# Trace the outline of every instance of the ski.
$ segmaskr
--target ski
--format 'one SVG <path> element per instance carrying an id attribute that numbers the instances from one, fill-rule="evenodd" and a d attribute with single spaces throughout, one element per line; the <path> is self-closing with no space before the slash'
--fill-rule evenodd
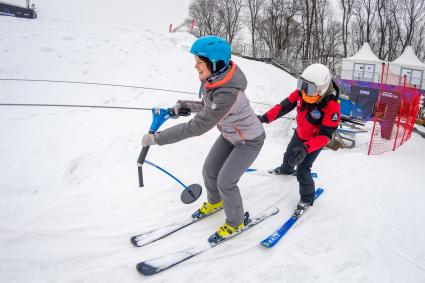
<path id="1" fill-rule="evenodd" d="M 269 217 L 274 215 L 279 212 L 278 208 L 271 208 L 250 219 L 251 220 L 243 230 L 217 242 L 209 243 L 210 242 L 203 243 L 198 246 L 193 246 L 182 250 L 178 252 L 138 263 L 136 267 L 139 272 L 144 275 L 153 275 L 159 273 L 200 254 L 240 234 L 258 224 Z"/>
<path id="2" fill-rule="evenodd" d="M 255 173 L 259 175 L 263 175 L 267 176 L 272 175 L 289 176 L 296 176 L 296 170 L 292 173 L 288 175 L 284 174 L 276 174 L 274 173 L 274 169 L 270 169 L 264 170 L 252 168 L 248 168 L 246 171 L 246 173 Z M 318 178 L 318 174 L 316 172 L 312 172 L 310 173 L 312 177 L 313 178 Z"/>
<path id="3" fill-rule="evenodd" d="M 131 238 L 131 242 L 134 246 L 138 247 L 142 247 L 154 242 L 158 240 L 166 237 L 180 230 L 201 220 L 216 213 L 223 209 L 221 208 L 212 213 L 198 218 L 190 217 L 182 221 L 151 230 L 141 234 L 136 235 Z"/>
<path id="4" fill-rule="evenodd" d="M 284 174 L 276 174 L 274 171 L 274 169 L 269 169 L 266 171 L 270 174 L 275 175 L 286 175 Z M 316 172 L 312 172 L 309 174 L 313 177 L 311 178 L 317 178 L 318 176 Z M 296 176 L 297 176 L 297 170 L 293 170 L 295 171 L 291 174 L 289 175 Z"/>
<path id="5" fill-rule="evenodd" d="M 265 239 L 261 241 L 261 245 L 266 246 L 264 247 L 270 248 L 277 244 L 280 239 L 285 235 L 298 220 L 302 215 L 298 217 L 297 217 L 293 215 L 278 229 L 273 233 Z M 318 188 L 315 193 L 315 199 L 317 199 L 322 194 L 324 190 L 322 188 Z"/>

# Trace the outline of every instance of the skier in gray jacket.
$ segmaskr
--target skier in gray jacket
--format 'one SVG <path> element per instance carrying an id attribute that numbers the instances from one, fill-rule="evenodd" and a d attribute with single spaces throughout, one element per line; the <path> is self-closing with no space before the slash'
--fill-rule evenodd
<path id="1" fill-rule="evenodd" d="M 208 36 L 197 39 L 192 46 L 190 52 L 195 55 L 195 67 L 198 71 L 201 82 L 201 89 L 202 101 L 183 101 L 179 100 L 173 108 L 172 114 L 176 116 L 189 112 L 198 112 L 189 122 L 176 125 L 155 134 L 145 134 L 142 141 L 143 146 L 171 144 L 192 137 L 202 135 L 215 126 L 221 133 L 208 154 L 203 167 L 203 177 L 207 193 L 207 201 L 194 213 L 192 217 L 202 217 L 223 208 L 226 215 L 226 221 L 212 237 L 225 238 L 236 232 L 240 231 L 244 226 L 244 210 L 241 195 L 237 184 L 241 176 L 257 157 L 263 145 L 265 137 L 264 129 L 251 107 L 249 101 L 244 92 L 247 86 L 247 81 L 245 76 L 238 66 L 230 60 L 231 50 L 229 43 L 222 38 L 214 36 Z"/>

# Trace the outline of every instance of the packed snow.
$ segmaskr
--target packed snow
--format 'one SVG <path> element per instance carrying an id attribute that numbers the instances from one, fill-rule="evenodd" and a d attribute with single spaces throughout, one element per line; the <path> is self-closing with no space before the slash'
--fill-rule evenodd
<path id="1" fill-rule="evenodd" d="M 132 0 L 109 1 L 101 0 L 73 0 L 69 1 L 65 0 L 30 0 L 30 4 L 34 4 L 39 19 L 51 19 L 72 22 L 77 22 L 107 24 L 116 24 L 120 25 L 124 24 L 135 25 L 139 25 L 150 29 L 167 32 L 171 23 L 174 27 L 184 22 L 188 15 L 188 7 L 191 0 L 158 0 L 154 1 Z M 5 2 L 22 6 L 26 6 L 26 0 L 6 0 Z"/>
<path id="2" fill-rule="evenodd" d="M 131 236 L 182 220 L 196 210 L 205 199 L 205 192 L 195 203 L 187 205 L 180 202 L 181 186 L 156 168 L 144 165 L 145 188 L 138 188 L 136 161 L 141 148 L 140 139 L 148 130 L 152 119 L 150 111 L 43 107 L 0 107 L 0 123 L 2 131 L 0 142 L 0 282 L 300 282 L 425 282 L 425 250 L 424 239 L 425 196 L 423 173 L 425 139 L 414 133 L 409 141 L 395 151 L 375 156 L 366 156 L 370 133 L 356 134 L 356 149 L 323 150 L 312 170 L 317 173 L 316 185 L 326 190 L 311 209 L 273 249 L 266 249 L 258 243 L 281 225 L 291 214 L 299 198 L 297 178 L 290 176 L 271 176 L 258 172 L 246 173 L 239 183 L 246 210 L 254 215 L 270 206 L 278 206 L 279 213 L 228 242 L 153 277 L 143 277 L 134 269 L 137 263 L 205 243 L 207 238 L 225 221 L 223 211 L 146 247 L 136 248 L 129 243 Z M 141 107 L 170 107 L 179 99 L 196 99 L 199 85 L 192 55 L 187 51 L 195 38 L 187 33 L 167 33 L 133 24 L 95 23 L 42 18 L 35 21 L 0 16 L 0 78 L 73 81 L 118 84 L 187 92 L 179 93 L 142 88 L 126 88 L 93 85 L 0 80 L 0 103 L 41 103 Z M 202 183 L 201 168 L 205 157 L 219 133 L 215 128 L 204 135 L 167 146 L 152 146 L 147 158 L 169 171 L 186 184 Z M 233 60 L 241 67 L 248 79 L 247 93 L 256 112 L 261 114 L 272 105 L 278 103 L 296 87 L 295 79 L 288 74 L 268 64 L 251 61 L 234 56 Z M 291 119 L 281 119 L 265 126 L 267 138 L 262 151 L 252 167 L 264 170 L 278 165 L 295 126 Z M 161 128 L 188 121 L 190 117 L 167 121 Z"/>

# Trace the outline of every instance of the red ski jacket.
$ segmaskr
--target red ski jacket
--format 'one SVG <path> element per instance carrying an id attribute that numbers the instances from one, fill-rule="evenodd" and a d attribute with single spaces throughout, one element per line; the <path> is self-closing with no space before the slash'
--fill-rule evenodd
<path id="1" fill-rule="evenodd" d="M 332 93 L 327 93 L 320 102 L 313 104 L 309 104 L 303 101 L 300 90 L 293 91 L 287 98 L 267 111 L 262 117 L 263 121 L 269 123 L 285 115 L 297 107 L 297 114 L 296 119 L 297 125 L 296 132 L 299 139 L 303 141 L 308 153 L 310 153 L 323 147 L 331 140 L 338 126 L 340 119 L 340 106 L 337 100 L 338 98 L 338 87 L 334 84 L 333 86 L 335 91 Z"/>

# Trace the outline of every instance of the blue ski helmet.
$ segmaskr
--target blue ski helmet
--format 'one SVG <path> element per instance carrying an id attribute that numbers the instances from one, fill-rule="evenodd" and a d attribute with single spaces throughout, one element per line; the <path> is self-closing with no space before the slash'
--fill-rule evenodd
<path id="1" fill-rule="evenodd" d="M 229 65 L 231 54 L 231 48 L 229 43 L 224 39 L 220 37 L 214 36 L 206 36 L 198 39 L 194 42 L 190 50 L 191 53 L 198 56 L 205 57 L 212 63 L 213 69 L 212 71 L 215 72 L 216 70 L 216 63 L 222 60 L 226 67 Z"/>

